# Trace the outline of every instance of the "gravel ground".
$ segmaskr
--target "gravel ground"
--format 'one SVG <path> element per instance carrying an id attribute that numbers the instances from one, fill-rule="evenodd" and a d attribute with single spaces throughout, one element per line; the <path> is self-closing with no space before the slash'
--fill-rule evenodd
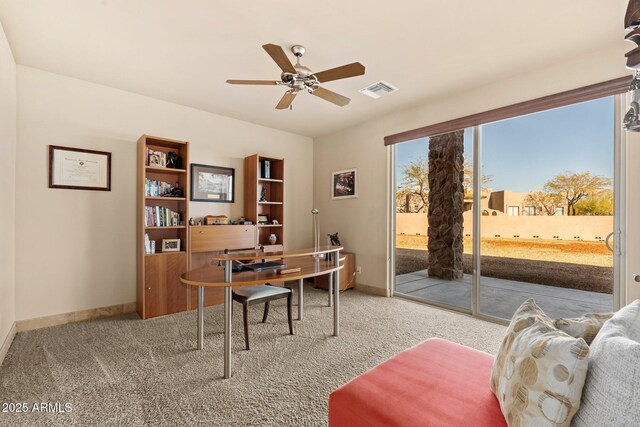
<path id="1" fill-rule="evenodd" d="M 481 267 L 483 276 L 568 288 L 611 294 L 613 289 L 613 268 L 600 266 L 577 264 L 571 263 L 489 256 L 481 256 Z M 427 250 L 403 249 L 397 248 L 396 253 L 396 274 L 403 274 L 421 270 L 428 268 L 427 255 Z M 466 274 L 472 274 L 472 256 L 468 254 L 463 254 L 464 270 Z"/>

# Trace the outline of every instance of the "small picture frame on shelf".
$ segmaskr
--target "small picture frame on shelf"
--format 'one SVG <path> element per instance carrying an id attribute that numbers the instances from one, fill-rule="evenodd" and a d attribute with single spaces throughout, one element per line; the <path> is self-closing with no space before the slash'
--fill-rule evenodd
<path id="1" fill-rule="evenodd" d="M 162 239 L 162 252 L 179 252 L 180 250 L 180 239 Z"/>
<path id="2" fill-rule="evenodd" d="M 268 215 L 263 214 L 259 214 L 257 220 L 258 224 L 267 224 L 269 223 L 269 219 Z"/>
<path id="3" fill-rule="evenodd" d="M 155 167 L 159 167 L 161 166 L 160 155 L 158 154 L 149 154 L 149 158 L 148 162 L 149 166 Z"/>

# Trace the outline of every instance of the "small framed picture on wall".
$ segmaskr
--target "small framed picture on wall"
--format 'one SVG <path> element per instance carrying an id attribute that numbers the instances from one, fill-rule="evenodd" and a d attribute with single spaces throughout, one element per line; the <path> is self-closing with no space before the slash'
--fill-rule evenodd
<path id="1" fill-rule="evenodd" d="M 332 189 L 332 199 L 342 199 L 357 198 L 357 168 L 352 168 L 333 172 L 331 181 Z"/>

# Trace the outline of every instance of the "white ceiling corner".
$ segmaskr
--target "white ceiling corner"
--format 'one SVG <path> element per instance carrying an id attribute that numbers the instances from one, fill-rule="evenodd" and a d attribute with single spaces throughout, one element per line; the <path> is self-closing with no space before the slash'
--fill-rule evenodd
<path id="1" fill-rule="evenodd" d="M 196 0 L 28 0 L 0 0 L 0 17 L 17 63 L 315 138 L 381 115 L 409 108 L 426 99 L 464 87 L 493 83 L 498 76 L 514 75 L 529 67 L 541 67 L 621 40 L 626 0 L 592 0 L 574 1 L 540 0 L 533 2 L 506 0 L 464 0 L 438 1 L 404 0 L 387 4 L 360 0 L 328 0 L 303 6 L 298 2 L 281 0 L 239 2 Z M 301 61 L 315 72 L 356 61 L 366 65 L 366 75 L 328 83 L 322 86 L 353 99 L 351 103 L 342 108 L 302 92 L 296 99 L 291 110 L 274 110 L 285 88 L 265 86 L 234 86 L 224 83 L 228 79 L 278 79 L 279 69 L 260 46 L 266 43 L 277 43 L 287 50 L 294 44 L 302 44 L 308 49 Z M 382 79 L 400 88 L 398 92 L 376 100 L 358 93 L 359 89 Z"/>

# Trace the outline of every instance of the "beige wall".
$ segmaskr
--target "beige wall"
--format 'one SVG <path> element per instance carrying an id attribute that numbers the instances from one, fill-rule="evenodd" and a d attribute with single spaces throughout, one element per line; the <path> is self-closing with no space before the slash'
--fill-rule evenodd
<path id="1" fill-rule="evenodd" d="M 285 240 L 292 248 L 311 245 L 310 212 L 312 208 L 313 146 L 310 138 L 272 129 L 150 98 L 18 65 L 18 129 L 20 141 L 17 152 L 16 239 L 16 319 L 20 320 L 135 301 L 135 207 L 136 141 L 142 133 L 190 141 L 190 162 L 235 167 L 238 178 L 235 205 L 192 201 L 191 215 L 226 214 L 237 218 L 242 212 L 242 158 L 257 152 L 286 158 L 287 226 Z M 49 144 L 109 151 L 112 155 L 112 192 L 49 189 L 47 182 L 47 148 Z"/>
<path id="2" fill-rule="evenodd" d="M 322 232 L 339 231 L 345 245 L 357 254 L 357 264 L 362 266 L 362 275 L 357 278 L 359 283 L 380 288 L 388 288 L 388 226 L 389 214 L 388 210 L 389 190 L 387 186 L 389 153 L 390 149 L 383 147 L 383 139 L 387 135 L 472 114 L 611 79 L 630 74 L 624 67 L 624 54 L 628 47 L 622 41 L 612 46 L 507 79 L 503 79 L 494 84 L 476 88 L 462 88 L 454 95 L 440 99 L 428 100 L 415 108 L 381 117 L 314 140 L 314 204 L 322 213 Z M 329 177 L 332 170 L 344 169 L 350 167 L 359 167 L 358 199 L 339 201 L 331 200 L 329 190 Z M 640 230 L 636 229 L 629 239 L 636 246 L 640 240 Z M 640 159 L 639 152 L 633 152 L 633 159 Z M 369 102 L 386 102 L 384 98 Z M 636 192 L 638 186 L 632 185 Z"/>
<path id="3" fill-rule="evenodd" d="M 14 232 L 15 220 L 15 155 L 17 137 L 16 128 L 16 65 L 3 29 L 0 23 L 0 187 L 2 191 L 2 201 L 0 205 L 0 364 L 2 360 L 2 348 L 12 329 L 15 319 L 15 236 Z"/>
<path id="4" fill-rule="evenodd" d="M 590 241 L 599 241 L 604 239 L 613 231 L 614 221 L 613 216 L 512 216 L 503 215 L 499 216 L 482 216 L 481 231 L 481 237 L 494 237 L 498 235 L 504 238 L 513 238 L 516 234 L 521 238 L 533 238 L 537 236 L 541 239 L 552 239 L 556 236 L 563 240 L 573 240 L 577 235 L 581 240 Z M 396 217 L 396 234 L 416 235 L 415 234 L 427 235 L 428 222 L 426 214 L 414 213 L 398 213 Z M 465 235 L 473 235 L 473 211 L 465 211 L 463 215 Z"/>

